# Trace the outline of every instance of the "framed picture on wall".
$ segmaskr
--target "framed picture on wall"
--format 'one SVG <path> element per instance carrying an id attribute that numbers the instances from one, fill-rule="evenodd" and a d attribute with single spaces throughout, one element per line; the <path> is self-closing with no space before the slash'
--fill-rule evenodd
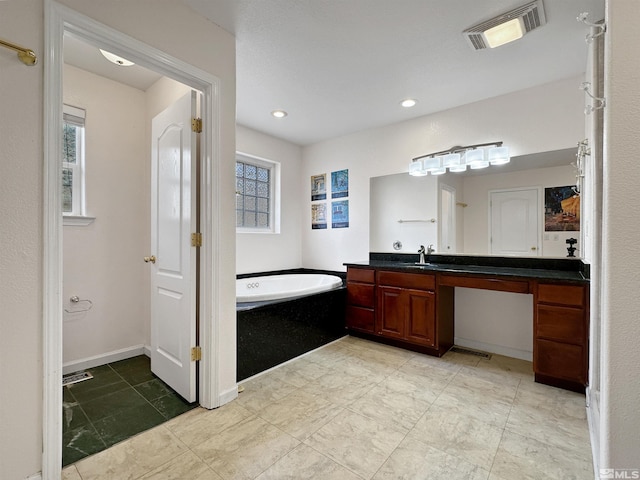
<path id="1" fill-rule="evenodd" d="M 545 188 L 545 231 L 580 231 L 580 195 L 576 193 L 575 186 L 562 186 L 560 187 L 549 187 Z"/>
<path id="2" fill-rule="evenodd" d="M 312 230 L 321 229 L 327 229 L 327 221 L 326 202 L 314 204 L 311 205 L 312 223 Z"/>
<path id="3" fill-rule="evenodd" d="M 311 176 L 311 201 L 326 200 L 326 172 L 325 174 L 315 175 Z"/>
<path id="4" fill-rule="evenodd" d="M 349 200 L 342 200 L 340 201 L 333 201 L 331 206 L 332 222 L 332 228 L 349 228 Z"/>
<path id="5" fill-rule="evenodd" d="M 349 194 L 348 178 L 349 179 L 348 173 L 348 169 L 337 171 L 331 173 L 331 198 L 340 198 L 347 197 Z"/>

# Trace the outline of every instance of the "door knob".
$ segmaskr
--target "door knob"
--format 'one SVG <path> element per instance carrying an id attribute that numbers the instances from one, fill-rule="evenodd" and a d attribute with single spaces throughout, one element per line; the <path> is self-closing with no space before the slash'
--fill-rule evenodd
<path id="1" fill-rule="evenodd" d="M 144 258 L 144 262 L 149 263 L 149 262 L 155 264 L 156 260 L 156 257 L 153 255 L 149 256 L 145 256 Z"/>
<path id="2" fill-rule="evenodd" d="M 536 251 L 537 249 L 537 247 L 531 247 L 531 251 Z"/>

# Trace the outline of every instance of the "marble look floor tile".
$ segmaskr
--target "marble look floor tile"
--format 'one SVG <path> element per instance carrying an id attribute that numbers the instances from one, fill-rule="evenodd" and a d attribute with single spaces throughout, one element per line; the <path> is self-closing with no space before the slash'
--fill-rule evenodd
<path id="1" fill-rule="evenodd" d="M 499 378 L 490 379 L 486 377 L 469 374 L 467 369 L 463 367 L 450 382 L 445 390 L 446 391 L 471 392 L 501 402 L 512 404 L 515 398 L 517 392 L 519 381 L 515 383 L 508 382 L 500 382 Z"/>
<path id="2" fill-rule="evenodd" d="M 426 443 L 433 447 L 462 458 L 469 462 L 487 470 L 490 469 L 501 438 L 503 430 L 481 421 L 471 416 L 449 410 L 445 407 L 434 404 L 417 423 L 413 430 L 408 434 L 408 438 Z"/>
<path id="3" fill-rule="evenodd" d="M 302 444 L 278 461 L 259 476 L 255 480 L 362 480 L 360 477 L 306 445 Z"/>
<path id="4" fill-rule="evenodd" d="M 503 385 L 509 385 L 514 387 L 518 386 L 523 377 L 522 374 L 498 370 L 491 368 L 487 368 L 485 364 L 480 363 L 480 365 L 472 366 L 463 365 L 458 373 L 483 379 L 495 383 Z"/>
<path id="5" fill-rule="evenodd" d="M 594 478 L 591 459 L 577 455 L 570 449 L 557 445 L 549 445 L 533 439 L 505 430 L 497 452 L 491 473 L 506 479 L 517 478 L 528 480 L 581 480 Z"/>
<path id="6" fill-rule="evenodd" d="M 237 402 L 232 402 L 216 409 L 210 410 L 202 408 L 198 408 L 182 415 L 164 424 L 170 430 L 183 442 L 189 447 L 193 447 L 206 441 L 212 436 L 216 435 L 225 430 L 234 426 L 253 415 L 253 413 L 243 407 Z"/>
<path id="7" fill-rule="evenodd" d="M 357 377 L 364 381 L 374 384 L 378 383 L 397 370 L 396 366 L 389 365 L 382 362 L 368 361 L 362 359 L 355 356 L 353 356 L 340 363 L 332 366 L 332 370 L 336 371 L 340 373 L 344 373 L 350 376 Z"/>
<path id="8" fill-rule="evenodd" d="M 373 480 L 395 480 L 399 479 L 406 480 L 438 479 L 447 480 L 487 480 L 490 471 L 481 468 L 464 460 L 418 441 L 405 439 L 398 447 L 375 475 Z"/>
<path id="9" fill-rule="evenodd" d="M 547 412 L 552 412 L 556 414 L 581 420 L 586 420 L 586 399 L 584 394 L 577 393 L 559 389 L 541 384 L 525 385 L 524 382 L 519 387 L 514 402 L 514 406 L 529 406 Z"/>
<path id="10" fill-rule="evenodd" d="M 426 411 L 438 395 L 430 390 L 398 376 L 391 376 L 373 388 L 349 406 L 350 410 L 370 418 L 390 427 L 402 428 L 408 432 Z"/>
<path id="11" fill-rule="evenodd" d="M 305 443 L 351 471 L 366 479 L 371 478 L 406 435 L 403 432 L 384 426 L 373 420 L 350 411 L 344 411 L 306 440 Z"/>
<path id="12" fill-rule="evenodd" d="M 351 358 L 352 353 L 347 345 L 343 345 L 340 341 L 338 341 L 315 350 L 303 356 L 303 358 L 308 361 L 326 366 L 330 366 L 341 363 L 341 362 Z"/>
<path id="13" fill-rule="evenodd" d="M 499 373 L 503 372 L 509 374 L 517 375 L 524 378 L 533 379 L 533 363 L 530 361 L 494 354 L 492 354 L 491 358 L 488 360 L 481 358 L 477 366 L 479 368 L 484 368 Z"/>
<path id="14" fill-rule="evenodd" d="M 225 479 L 253 479 L 297 446 L 301 442 L 258 417 L 252 416 L 231 428 L 225 430 L 192 448 L 195 454 L 205 461 L 213 470 Z"/>
<path id="15" fill-rule="evenodd" d="M 167 429 L 161 426 L 139 435 L 83 460 L 79 461 L 75 465 L 83 480 L 125 480 L 137 478 L 162 465 L 183 453 L 188 449 Z"/>
<path id="16" fill-rule="evenodd" d="M 301 390 L 310 394 L 319 395 L 332 403 L 341 406 L 346 406 L 359 398 L 372 388 L 376 384 L 364 377 L 350 375 L 343 372 L 332 371 L 305 385 Z"/>
<path id="17" fill-rule="evenodd" d="M 217 474 L 192 452 L 188 451 L 141 477 L 141 480 L 221 480 L 223 479 Z"/>
<path id="18" fill-rule="evenodd" d="M 342 411 L 343 409 L 320 396 L 301 391 L 297 391 L 278 401 L 268 406 L 258 414 L 261 418 L 301 441 L 307 438 Z"/>
<path id="19" fill-rule="evenodd" d="M 418 376 L 425 380 L 416 379 L 416 381 L 421 381 L 423 385 L 441 386 L 442 387 L 446 386 L 453 378 L 456 375 L 457 371 L 452 369 L 444 368 L 423 363 L 416 363 L 413 358 L 397 370 L 393 375 L 406 375 L 412 377 Z M 423 383 L 428 381 L 430 383 Z"/>
<path id="20" fill-rule="evenodd" d="M 254 378 L 241 384 L 244 388 L 243 392 L 239 393 L 237 400 L 242 406 L 254 412 L 259 412 L 268 405 L 282 398 L 296 390 L 298 388 L 278 378 L 277 374 L 270 372 Z"/>
<path id="21" fill-rule="evenodd" d="M 417 365 L 422 367 L 427 366 L 447 370 L 453 372 L 457 372 L 464 365 L 463 361 L 466 359 L 457 354 L 447 354 L 447 357 L 439 357 L 423 354 L 416 355 L 408 360 L 407 364 Z"/>
<path id="22" fill-rule="evenodd" d="M 297 387 L 301 387 L 305 385 L 310 381 L 314 380 L 327 373 L 332 369 L 322 364 L 311 362 L 303 357 L 295 360 L 276 369 L 271 372 L 274 377 L 282 380 L 285 382 Z"/>
<path id="23" fill-rule="evenodd" d="M 62 470 L 61 476 L 61 480 L 82 480 L 82 479 L 75 466 L 76 465 L 72 465 L 68 467 L 67 467 Z"/>

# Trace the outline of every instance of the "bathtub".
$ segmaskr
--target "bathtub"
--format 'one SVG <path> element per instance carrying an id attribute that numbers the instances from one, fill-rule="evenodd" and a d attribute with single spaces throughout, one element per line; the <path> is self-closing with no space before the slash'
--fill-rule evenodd
<path id="1" fill-rule="evenodd" d="M 318 274 L 282 274 L 236 279 L 236 303 L 265 301 L 284 299 L 314 294 L 331 290 L 342 287 L 342 279 L 336 275 Z"/>

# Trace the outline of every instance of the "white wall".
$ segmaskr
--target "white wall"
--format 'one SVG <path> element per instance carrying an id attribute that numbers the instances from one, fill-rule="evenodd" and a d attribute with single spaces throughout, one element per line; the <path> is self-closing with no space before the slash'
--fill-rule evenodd
<path id="1" fill-rule="evenodd" d="M 0 389 L 0 479 L 21 479 L 40 471 L 42 458 L 43 327 L 42 322 L 43 266 L 42 247 L 49 240 L 43 237 L 43 91 L 44 21 L 43 0 L 11 0 L 0 2 L 0 29 L 3 38 L 33 49 L 41 60 L 35 67 L 28 67 L 18 61 L 15 54 L 3 49 L 0 53 L 0 130 L 3 139 L 0 154 L 0 272 L 0 380 L 3 386 L 17 387 Z M 195 13 L 180 2 L 161 0 L 139 0 L 135 2 L 65 0 L 65 4 L 95 19 L 216 76 L 221 79 L 220 151 L 223 163 L 220 173 L 224 178 L 233 178 L 235 143 L 235 41 L 231 35 Z M 223 183 L 220 196 L 231 207 L 221 220 L 226 227 L 219 232 L 222 245 L 226 246 L 217 266 L 225 280 L 218 310 L 222 318 L 220 347 L 221 351 L 219 391 L 224 392 L 235 387 L 235 243 L 233 210 L 234 198 L 233 182 Z"/>
<path id="2" fill-rule="evenodd" d="M 303 266 L 310 268 L 344 270 L 343 263 L 368 259 L 369 250 L 369 178 L 408 171 L 409 162 L 416 156 L 462 144 L 470 144 L 501 140 L 510 147 L 512 156 L 570 148 L 584 137 L 583 94 L 578 88 L 583 77 L 577 77 L 506 95 L 388 126 L 364 131 L 312 145 L 303 149 L 302 182 L 305 186 L 300 200 L 303 210 L 302 220 Z M 345 229 L 311 230 L 310 186 L 307 180 L 311 175 L 345 169 L 349 169 L 350 227 Z"/>
<path id="3" fill-rule="evenodd" d="M 541 255 L 548 257 L 566 257 L 567 253 L 565 240 L 570 237 L 579 238 L 580 231 L 564 232 L 544 232 L 544 188 L 571 185 L 575 185 L 575 169 L 569 165 L 566 166 L 552 167 L 504 173 L 464 177 L 464 201 L 468 206 L 463 209 L 464 221 L 464 230 L 467 234 L 464 239 L 464 253 L 488 254 L 489 250 L 488 240 L 489 236 L 488 222 L 489 214 L 489 191 L 502 189 L 528 187 L 541 187 L 540 210 L 540 230 L 543 234 L 542 250 Z M 580 249 L 575 254 L 580 256 Z"/>
<path id="4" fill-rule="evenodd" d="M 63 363 L 69 363 L 149 343 L 145 328 L 149 321 L 148 268 L 141 260 L 147 253 L 149 244 L 148 143 L 145 133 L 145 95 L 142 91 L 90 73 L 67 64 L 64 69 L 64 102 L 86 110 L 85 137 L 86 163 L 85 167 L 87 215 L 97 217 L 90 226 L 64 226 L 63 231 L 64 252 L 63 273 L 63 298 L 66 307 L 74 311 L 87 304 L 71 305 L 68 300 L 73 294 L 93 302 L 93 307 L 86 313 L 64 313 L 63 346 Z"/>
<path id="5" fill-rule="evenodd" d="M 42 272 L 42 244 L 47 240 L 42 237 L 43 92 L 42 30 L 43 14 L 42 0 L 0 1 L 0 28 L 2 38 L 34 50 L 41 59 L 37 65 L 28 67 L 21 63 L 13 52 L 3 49 L 0 53 L 0 133 L 2 147 L 0 153 L 0 282 L 0 404 L 0 479 L 22 479 L 40 470 L 42 451 Z"/>
<path id="6" fill-rule="evenodd" d="M 604 150 L 603 263 L 602 283 L 603 305 L 601 357 L 600 468 L 640 468 L 640 416 L 638 405 L 640 394 L 639 368 L 640 362 L 640 349 L 638 343 L 640 336 L 640 299 L 638 292 L 640 257 L 637 252 L 640 227 L 634 208 L 640 201 L 640 171 L 637 160 L 638 128 L 640 121 L 640 96 L 636 93 L 640 82 L 640 64 L 638 60 L 638 46 L 640 42 L 640 30 L 636 27 L 640 13 L 640 3 L 628 0 L 608 0 L 606 13 L 607 29 L 605 40 L 605 94 L 607 105 L 605 109 Z"/>
<path id="7" fill-rule="evenodd" d="M 301 246 L 301 218 L 303 206 L 299 200 L 303 189 L 300 182 L 301 174 L 302 148 L 296 145 L 256 131 L 243 126 L 238 125 L 236 131 L 237 151 L 243 153 L 280 163 L 281 207 L 280 233 L 236 233 L 236 269 L 237 273 L 249 273 L 298 268 L 302 267 Z"/>

